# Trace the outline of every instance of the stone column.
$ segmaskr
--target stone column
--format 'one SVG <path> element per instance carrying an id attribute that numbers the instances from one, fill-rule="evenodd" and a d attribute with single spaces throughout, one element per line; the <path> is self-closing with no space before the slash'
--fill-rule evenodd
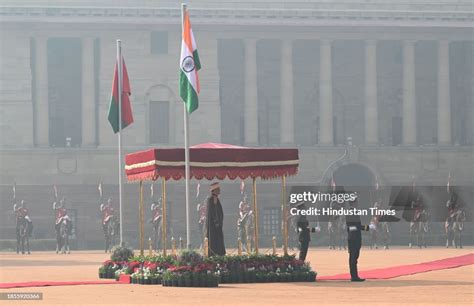
<path id="1" fill-rule="evenodd" d="M 294 111 L 293 88 L 292 41 L 286 39 L 282 41 L 281 58 L 281 80 L 280 89 L 281 97 L 280 120 L 281 124 L 280 139 L 281 144 L 294 144 Z"/>
<path id="2" fill-rule="evenodd" d="M 244 126 L 245 143 L 248 145 L 254 145 L 258 144 L 258 108 L 257 85 L 257 76 L 256 53 L 256 39 L 246 39 L 245 42 L 245 97 L 244 112 L 245 116 L 244 121 L 245 128 Z"/>
<path id="3" fill-rule="evenodd" d="M 320 44 L 320 118 L 320 123 L 319 144 L 324 145 L 333 145 L 333 121 L 332 82 L 332 55 L 331 42 L 327 40 L 322 40 Z"/>
<path id="4" fill-rule="evenodd" d="M 365 51 L 365 124 L 365 143 L 373 145 L 378 143 L 378 119 L 377 84 L 376 59 L 376 46 L 377 42 L 374 40 L 370 40 L 366 42 Z"/>
<path id="5" fill-rule="evenodd" d="M 94 60 L 94 38 L 90 37 L 86 37 L 82 39 L 82 147 L 88 147 L 96 145 L 96 123 L 95 90 Z"/>
<path id="6" fill-rule="evenodd" d="M 449 41 L 443 40 L 438 42 L 438 145 L 451 145 L 451 119 L 450 96 L 449 51 Z"/>
<path id="7" fill-rule="evenodd" d="M 416 110 L 415 83 L 415 66 L 414 41 L 404 41 L 403 44 L 403 145 L 416 145 L 417 141 Z"/>
<path id="8" fill-rule="evenodd" d="M 35 88 L 36 92 L 35 111 L 35 144 L 38 146 L 49 146 L 49 106 L 48 83 L 48 74 L 47 37 L 36 37 L 35 42 Z"/>

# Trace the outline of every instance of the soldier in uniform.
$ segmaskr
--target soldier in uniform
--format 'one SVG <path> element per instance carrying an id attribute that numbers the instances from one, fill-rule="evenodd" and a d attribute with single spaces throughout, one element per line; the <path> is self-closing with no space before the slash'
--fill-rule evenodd
<path id="1" fill-rule="evenodd" d="M 202 203 L 198 203 L 197 206 L 197 211 L 199 216 L 198 223 L 199 229 L 199 233 L 201 241 L 200 249 L 202 249 L 204 244 L 204 239 L 206 235 L 206 227 L 205 229 L 207 215 L 206 206 L 206 205 Z"/>
<path id="2" fill-rule="evenodd" d="M 56 246 L 56 252 L 57 254 L 60 250 L 61 236 L 60 230 L 61 232 L 61 222 L 65 222 L 67 229 L 68 234 L 71 234 L 72 228 L 72 221 L 68 215 L 67 212 L 66 206 L 66 202 L 65 198 L 62 198 L 59 202 L 59 204 L 56 200 L 53 204 L 53 209 L 55 212 L 55 228 L 57 245 Z"/>
<path id="3" fill-rule="evenodd" d="M 30 237 L 33 229 L 33 225 L 32 221 L 29 216 L 29 212 L 26 206 L 26 202 L 27 201 L 23 200 L 18 204 L 14 204 L 13 210 L 15 214 L 16 218 L 15 217 L 16 223 L 16 231 L 18 236 L 19 229 L 20 219 L 23 218 L 28 222 L 28 234 Z"/>
<path id="4" fill-rule="evenodd" d="M 114 217 L 114 209 L 112 204 L 112 200 L 113 199 L 109 198 L 106 204 L 101 204 L 100 209 L 100 210 L 102 213 L 102 223 L 104 231 L 104 234 L 106 231 L 107 224 L 110 220 L 110 219 Z"/>
<path id="5" fill-rule="evenodd" d="M 58 202 L 54 202 L 53 205 L 53 209 L 55 212 L 55 227 L 58 232 L 59 230 L 59 226 L 61 222 L 61 221 L 66 220 L 66 222 L 70 222 L 71 220 L 69 216 L 67 215 L 66 202 L 65 198 L 63 198 Z"/>
<path id="6" fill-rule="evenodd" d="M 16 251 L 18 255 L 21 249 L 22 254 L 24 254 L 24 248 L 26 242 L 26 249 L 28 254 L 30 254 L 29 241 L 28 237 L 31 237 L 33 226 L 32 222 L 29 216 L 28 210 L 26 207 L 26 203 L 23 199 L 19 204 L 14 203 L 13 210 L 15 215 L 16 225 L 16 231 L 17 247 Z M 26 238 L 26 241 L 22 239 Z"/>
<path id="7" fill-rule="evenodd" d="M 153 201 L 151 205 L 151 207 L 152 217 L 151 222 L 153 226 L 153 235 L 154 242 L 153 240 L 155 251 L 156 251 L 161 248 L 162 228 L 162 210 L 161 199 L 157 202 L 158 201 Z"/>
<path id="8" fill-rule="evenodd" d="M 314 233 L 320 231 L 320 227 L 315 227 L 311 228 L 307 219 L 305 215 L 299 215 L 297 221 L 297 226 L 299 245 L 300 250 L 299 255 L 299 260 L 305 261 L 307 253 L 309 247 L 309 243 L 311 240 L 310 236 L 310 232 Z M 305 208 L 304 202 L 300 202 L 295 205 L 299 210 L 304 210 Z"/>
<path id="9" fill-rule="evenodd" d="M 356 282 L 361 282 L 366 280 L 359 277 L 357 265 L 361 247 L 362 243 L 361 230 L 367 231 L 376 229 L 374 224 L 366 225 L 362 225 L 360 217 L 358 214 L 355 214 L 346 216 L 346 222 L 348 234 L 349 263 L 350 273 L 351 277 L 351 281 Z M 350 202 L 350 208 L 357 208 L 357 199 Z"/>
<path id="10" fill-rule="evenodd" d="M 452 217 L 456 211 L 458 207 L 457 202 L 457 195 L 454 193 L 452 193 L 450 199 L 447 201 L 446 206 L 448 210 L 448 218 Z"/>
<path id="11" fill-rule="evenodd" d="M 238 237 L 242 243 L 243 249 L 245 251 L 247 251 L 245 244 L 247 235 L 246 230 L 246 226 L 249 215 L 250 210 L 248 205 L 246 202 L 246 197 L 244 197 L 242 201 L 239 204 L 239 217 L 237 221 Z"/>
<path id="12" fill-rule="evenodd" d="M 22 200 L 19 205 L 15 203 L 13 209 L 16 216 L 17 224 L 19 218 L 23 218 L 29 222 L 30 223 L 32 223 L 31 219 L 30 219 L 28 210 L 26 206 L 26 201 L 24 200 Z"/>

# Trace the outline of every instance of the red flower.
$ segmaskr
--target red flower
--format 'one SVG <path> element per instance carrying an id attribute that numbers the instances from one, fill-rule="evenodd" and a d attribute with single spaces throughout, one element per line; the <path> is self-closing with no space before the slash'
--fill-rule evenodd
<path id="1" fill-rule="evenodd" d="M 169 263 L 163 262 L 161 263 L 159 263 L 158 266 L 163 269 L 169 269 L 171 267 L 175 267 Z"/>
<path id="2" fill-rule="evenodd" d="M 216 267 L 212 264 L 206 263 L 202 263 L 197 265 L 194 267 L 194 272 L 200 272 L 213 271 L 215 268 Z"/>
<path id="3" fill-rule="evenodd" d="M 132 261 L 134 262 L 129 262 L 128 265 L 128 269 L 129 267 L 130 271 L 134 272 L 139 269 L 140 265 L 140 262 L 136 261 Z"/>
<path id="4" fill-rule="evenodd" d="M 192 266 L 179 266 L 175 267 L 171 267 L 167 270 L 169 271 L 174 272 L 191 272 L 193 270 Z"/>
<path id="5" fill-rule="evenodd" d="M 149 268 L 151 270 L 156 270 L 158 265 L 155 263 L 149 262 L 145 262 L 144 265 L 145 268 Z"/>

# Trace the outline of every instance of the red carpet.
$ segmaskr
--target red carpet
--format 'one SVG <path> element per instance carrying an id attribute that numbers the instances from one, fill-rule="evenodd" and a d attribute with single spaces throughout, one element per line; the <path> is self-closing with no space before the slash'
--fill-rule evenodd
<path id="1" fill-rule="evenodd" d="M 382 268 L 358 272 L 361 278 L 372 279 L 389 279 L 397 277 L 432 271 L 459 267 L 474 264 L 474 253 L 471 254 L 427 262 L 416 264 L 396 266 L 394 267 Z M 349 280 L 351 275 L 347 274 L 340 274 L 329 276 L 322 276 L 317 278 L 317 280 Z"/>
<path id="2" fill-rule="evenodd" d="M 122 282 L 118 282 L 114 280 L 101 280 L 97 281 L 34 281 L 28 282 L 6 283 L 0 283 L 0 289 L 22 288 L 29 287 L 35 287 L 56 286 L 65 286 L 80 285 L 84 285 L 117 284 L 122 284 Z"/>

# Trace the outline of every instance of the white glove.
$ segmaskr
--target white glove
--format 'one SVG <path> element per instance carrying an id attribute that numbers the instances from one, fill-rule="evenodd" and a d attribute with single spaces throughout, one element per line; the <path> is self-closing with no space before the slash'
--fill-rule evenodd
<path id="1" fill-rule="evenodd" d="M 369 224 L 369 230 L 375 230 L 376 228 L 377 227 L 373 224 Z"/>

